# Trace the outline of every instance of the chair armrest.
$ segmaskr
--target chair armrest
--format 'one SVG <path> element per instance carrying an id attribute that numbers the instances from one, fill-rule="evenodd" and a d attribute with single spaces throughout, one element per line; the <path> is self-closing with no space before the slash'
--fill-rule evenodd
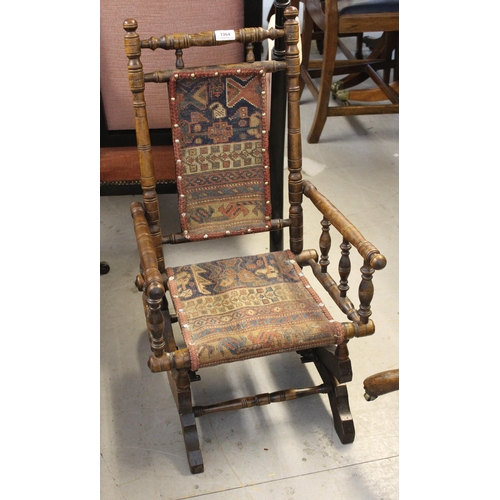
<path id="1" fill-rule="evenodd" d="M 162 276 L 158 268 L 158 263 L 154 245 L 145 214 L 145 210 L 142 204 L 138 202 L 133 202 L 130 209 L 133 220 L 135 233 L 140 257 L 142 271 L 142 277 L 138 277 L 136 284 L 140 290 L 145 291 L 150 298 L 157 300 L 162 298 L 165 293 Z"/>
<path id="2" fill-rule="evenodd" d="M 302 184 L 303 188 L 303 194 L 313 202 L 313 203 L 328 221 L 354 246 L 369 265 L 376 270 L 382 270 L 386 265 L 386 259 L 373 244 L 366 240 L 353 224 L 321 193 L 317 189 L 310 181 L 304 180 Z"/>
<path id="3" fill-rule="evenodd" d="M 399 390 L 399 368 L 394 370 L 389 370 L 375 374 L 365 379 L 364 383 L 365 395 L 365 399 L 368 401 L 372 401 L 379 396 L 398 390 Z"/>

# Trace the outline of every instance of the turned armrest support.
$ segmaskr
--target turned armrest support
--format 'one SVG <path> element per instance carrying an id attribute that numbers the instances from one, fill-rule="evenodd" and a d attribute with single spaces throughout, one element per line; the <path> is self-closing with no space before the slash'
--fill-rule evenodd
<path id="1" fill-rule="evenodd" d="M 158 300 L 162 298 L 165 292 L 162 277 L 158 267 L 155 248 L 146 218 L 145 214 L 145 210 L 142 204 L 138 202 L 134 202 L 130 207 L 140 258 L 144 281 L 141 288 L 145 291 L 150 298 Z"/>
<path id="2" fill-rule="evenodd" d="M 362 234 L 357 229 L 324 195 L 320 193 L 314 185 L 308 180 L 302 181 L 303 190 L 303 194 L 312 201 L 312 202 L 329 222 L 356 248 L 360 254 L 371 267 L 376 270 L 382 270 L 386 265 L 386 258 L 379 252 L 377 248 L 364 238 Z"/>

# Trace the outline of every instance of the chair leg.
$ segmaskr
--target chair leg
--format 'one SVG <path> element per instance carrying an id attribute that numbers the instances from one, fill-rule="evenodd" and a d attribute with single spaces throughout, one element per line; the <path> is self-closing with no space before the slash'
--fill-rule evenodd
<path id="1" fill-rule="evenodd" d="M 319 91 L 317 98 L 315 116 L 308 137 L 308 142 L 313 144 L 318 142 L 327 119 L 329 103 L 331 94 L 331 86 L 335 63 L 335 57 L 337 50 L 337 44 L 338 40 L 337 33 L 325 33 L 325 47 L 321 72 Z"/>
<path id="2" fill-rule="evenodd" d="M 371 48 L 371 52 L 366 59 L 387 59 L 386 53 L 388 52 L 387 46 L 388 40 L 388 34 L 384 33 L 382 36 L 374 40 Z M 340 79 L 335 82 L 337 87 L 343 90 L 356 86 L 364 82 L 370 78 L 366 72 L 357 73 L 349 74 Z M 350 52 L 346 45 L 339 39 L 338 45 L 346 57 L 352 59 L 352 56 L 349 56 Z"/>
<path id="3" fill-rule="evenodd" d="M 309 66 L 310 54 L 311 49 L 312 33 L 314 24 L 308 12 L 305 10 L 304 14 L 302 31 L 301 36 L 302 53 L 302 57 L 301 66 L 307 70 Z M 299 98 L 302 94 L 303 90 L 305 86 L 305 82 L 304 78 L 299 78 Z"/>
<path id="4" fill-rule="evenodd" d="M 314 352 L 314 359 L 315 365 L 324 383 L 332 385 L 333 390 L 328 393 L 329 399 L 334 421 L 334 426 L 340 440 L 344 444 L 349 444 L 353 442 L 355 437 L 355 429 L 352 415 L 350 411 L 347 388 L 345 385 L 341 385 L 342 381 L 348 381 L 352 379 L 352 374 L 350 360 L 344 356 L 340 357 L 323 348 L 317 348 L 313 350 Z"/>
<path id="5" fill-rule="evenodd" d="M 172 393 L 176 402 L 180 419 L 186 450 L 190 470 L 192 474 L 202 473 L 204 470 L 203 460 L 200 448 L 199 438 L 192 403 L 189 374 L 187 370 L 173 370 L 168 373 Z"/>
<path id="6" fill-rule="evenodd" d="M 368 89 L 350 90 L 339 90 L 332 88 L 332 94 L 335 99 L 342 101 L 346 101 L 353 100 L 351 101 L 369 102 L 384 101 L 388 99 L 388 96 L 383 91 L 383 90 L 377 87 L 373 87 Z M 393 82 L 388 85 L 397 93 L 399 93 L 399 82 Z"/>

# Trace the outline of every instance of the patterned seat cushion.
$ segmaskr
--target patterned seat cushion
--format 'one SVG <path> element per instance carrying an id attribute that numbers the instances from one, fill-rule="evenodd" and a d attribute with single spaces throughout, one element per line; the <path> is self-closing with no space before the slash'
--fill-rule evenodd
<path id="1" fill-rule="evenodd" d="M 342 325 L 333 319 L 293 258 L 293 252 L 283 251 L 245 257 L 239 257 L 167 269 L 168 284 L 185 341 L 191 355 L 192 369 L 287 351 L 291 351 L 341 343 L 344 337 Z"/>
<path id="2" fill-rule="evenodd" d="M 339 15 L 348 14 L 367 14 L 372 13 L 395 12 L 399 12 L 399 0 L 338 0 L 338 9 Z"/>

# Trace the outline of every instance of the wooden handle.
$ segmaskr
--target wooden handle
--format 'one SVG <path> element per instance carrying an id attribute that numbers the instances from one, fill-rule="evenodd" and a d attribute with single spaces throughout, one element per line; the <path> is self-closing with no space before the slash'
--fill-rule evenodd
<path id="1" fill-rule="evenodd" d="M 394 369 L 375 374 L 364 380 L 365 397 L 369 402 L 377 398 L 377 397 L 394 391 L 399 390 L 399 369 Z"/>

